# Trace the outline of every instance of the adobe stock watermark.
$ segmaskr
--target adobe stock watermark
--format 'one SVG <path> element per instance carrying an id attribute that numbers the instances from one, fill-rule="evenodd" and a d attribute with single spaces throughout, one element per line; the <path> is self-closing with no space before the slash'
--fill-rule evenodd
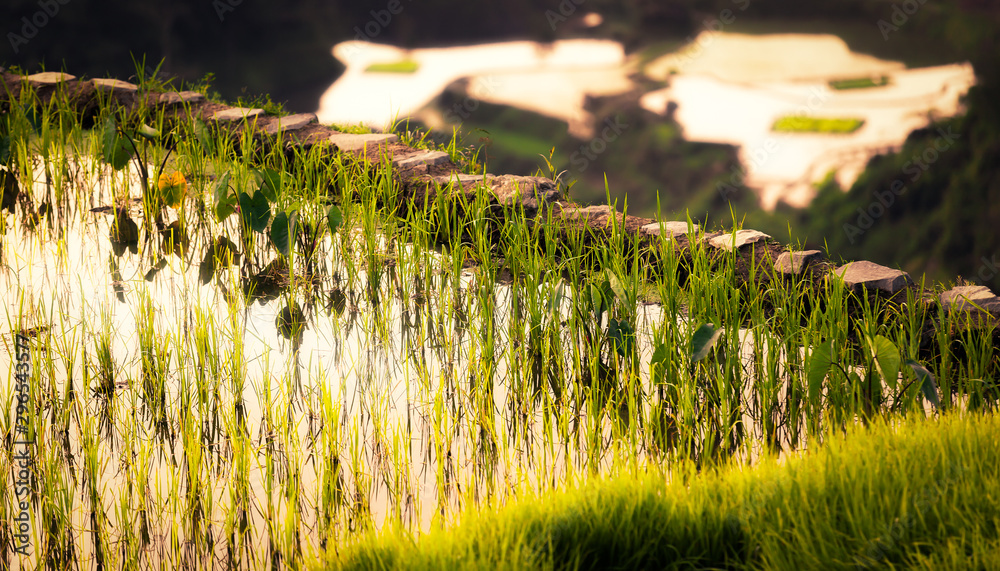
<path id="1" fill-rule="evenodd" d="M 736 21 L 738 14 L 731 9 L 728 8 L 721 10 L 717 18 L 706 19 L 702 23 L 702 31 L 707 33 L 699 33 L 695 36 L 688 36 L 685 40 L 687 45 L 693 46 L 678 53 L 680 60 L 679 67 L 684 67 L 692 61 L 700 57 L 706 47 L 712 44 L 717 34 Z M 747 10 L 751 4 L 751 0 L 730 0 L 741 13 Z"/>
<path id="2" fill-rule="evenodd" d="M 1000 258 L 996 253 L 989 258 L 982 256 L 980 260 L 982 263 L 976 272 L 975 277 L 968 280 L 980 285 L 987 285 L 1000 275 Z"/>
<path id="3" fill-rule="evenodd" d="M 477 88 L 475 94 L 468 92 L 466 96 L 460 101 L 455 103 L 444 110 L 443 115 L 446 122 L 450 124 L 455 124 L 463 122 L 479 109 L 482 97 L 494 94 L 501 82 L 494 76 L 484 76 L 476 79 L 475 85 Z"/>
<path id="4" fill-rule="evenodd" d="M 357 41 L 372 42 L 390 25 L 394 18 L 402 13 L 405 7 L 401 0 L 388 0 L 385 8 L 377 10 L 370 10 L 371 19 L 362 26 L 356 26 L 352 29 L 356 33 L 353 39 Z M 359 50 L 353 46 L 346 54 L 350 57 Z M 407 2 L 412 2 L 412 0 L 407 0 Z"/>
<path id="5" fill-rule="evenodd" d="M 597 157 L 605 152 L 611 144 L 630 126 L 622 120 L 619 114 L 613 118 L 609 118 L 604 121 L 604 126 L 599 135 L 580 146 L 578 150 L 573 152 L 570 158 L 570 162 L 576 172 L 583 173 Z"/>
<path id="6" fill-rule="evenodd" d="M 895 202 L 897 196 L 901 196 L 907 192 L 908 188 L 902 179 L 896 179 L 890 184 L 889 189 L 882 191 L 874 191 L 875 199 L 865 207 L 857 207 L 858 216 L 854 223 L 844 223 L 843 229 L 848 240 L 852 244 L 874 226 L 875 221 L 882 217 Z M 942 153 L 950 149 L 961 135 L 952 131 L 949 126 L 947 130 L 943 128 L 938 129 L 939 136 L 921 152 L 913 154 L 910 159 L 903 164 L 902 173 L 909 176 L 909 182 L 916 183 L 940 157 Z"/>
<path id="7" fill-rule="evenodd" d="M 15 552 L 26 556 L 30 555 L 32 534 L 31 529 L 30 500 L 34 472 L 31 448 L 36 442 L 30 430 L 30 382 L 31 368 L 28 338 L 20 334 L 15 334 L 15 383 L 16 397 L 15 418 L 15 436 L 11 466 L 14 477 L 15 492 L 13 542 Z"/>
<path id="8" fill-rule="evenodd" d="M 545 11 L 545 16 L 552 30 L 555 31 L 558 25 L 565 22 L 577 11 L 578 7 L 585 3 L 586 0 L 562 0 L 557 7 L 559 12 L 549 9 Z"/>
<path id="9" fill-rule="evenodd" d="M 27 44 L 30 40 L 37 36 L 40 30 L 46 26 L 51 20 L 57 16 L 62 6 L 67 5 L 70 0 L 40 0 L 37 4 L 40 9 L 29 16 L 22 17 L 20 21 L 16 25 L 20 24 L 19 34 L 15 32 L 9 32 L 7 38 L 15 55 L 18 54 L 22 46 Z"/>
<path id="10" fill-rule="evenodd" d="M 225 18 L 227 14 L 235 11 L 236 7 L 240 6 L 243 2 L 243 0 L 213 0 L 212 5 L 220 22 L 224 22 Z"/>
<path id="11" fill-rule="evenodd" d="M 884 40 L 888 41 L 890 33 L 897 31 L 908 22 L 910 17 L 916 14 L 928 0 L 905 0 L 898 4 L 893 2 L 892 9 L 892 14 L 889 20 L 881 19 L 877 21 L 878 28 Z"/>

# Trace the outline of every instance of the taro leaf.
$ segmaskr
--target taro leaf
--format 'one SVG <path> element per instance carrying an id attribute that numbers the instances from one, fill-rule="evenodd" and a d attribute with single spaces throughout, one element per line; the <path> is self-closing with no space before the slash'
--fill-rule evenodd
<path id="1" fill-rule="evenodd" d="M 161 257 L 155 265 L 146 273 L 144 277 L 145 281 L 151 282 L 153 280 L 160 270 L 164 269 L 167 265 L 167 261 L 165 258 Z"/>
<path id="2" fill-rule="evenodd" d="M 235 263 L 239 262 L 241 255 L 237 250 L 236 245 L 225 236 L 219 236 L 214 243 L 212 250 L 214 256 L 222 267 L 227 267 Z"/>
<path id="3" fill-rule="evenodd" d="M 593 306 L 595 320 L 599 325 L 602 319 L 603 313 L 609 309 L 615 295 L 608 279 L 606 278 L 599 284 L 592 284 L 590 287 L 591 302 Z"/>
<path id="4" fill-rule="evenodd" d="M 936 408 L 940 408 L 940 401 L 934 375 L 919 363 L 908 358 L 905 362 L 913 371 L 920 381 L 921 390 L 928 401 Z"/>
<path id="5" fill-rule="evenodd" d="M 5 133 L 0 138 L 0 165 L 6 165 L 10 163 L 11 155 L 12 139 L 10 135 Z"/>
<path id="6" fill-rule="evenodd" d="M 179 208 L 183 205 L 183 200 L 186 194 L 187 183 L 185 178 L 179 170 L 169 174 L 163 174 L 158 178 L 157 183 L 163 201 L 169 206 L 175 208 Z"/>
<path id="7" fill-rule="evenodd" d="M 550 290 L 548 299 L 546 303 L 546 309 L 551 314 L 555 314 L 558 310 L 565 296 L 565 284 L 561 283 L 558 286 Z"/>
<path id="8" fill-rule="evenodd" d="M 216 270 L 216 257 L 214 253 L 214 247 L 210 246 L 207 251 L 199 267 L 199 278 L 202 285 L 208 284 L 211 280 Z"/>
<path id="9" fill-rule="evenodd" d="M 271 217 L 270 206 L 263 193 L 258 191 L 251 197 L 245 192 L 241 192 L 238 199 L 243 226 L 257 232 L 264 232 Z"/>
<path id="10" fill-rule="evenodd" d="M 810 402 L 816 402 L 821 394 L 823 382 L 833 364 L 833 342 L 831 342 L 821 344 L 814 347 L 810 357 L 807 374 L 809 396 Z"/>
<path id="11" fill-rule="evenodd" d="M 5 209 L 12 213 L 15 211 L 16 202 L 20 192 L 19 184 L 14 172 L 8 169 L 0 172 L 0 209 Z"/>
<path id="12" fill-rule="evenodd" d="M 332 234 L 336 233 L 337 229 L 343 224 L 343 216 L 339 207 L 333 204 L 328 211 L 327 216 L 327 224 Z"/>
<path id="13" fill-rule="evenodd" d="M 330 302 L 328 307 L 331 308 L 339 315 L 345 311 L 347 303 L 347 298 L 343 291 L 336 287 L 330 294 L 329 297 Z"/>
<path id="14" fill-rule="evenodd" d="M 144 124 L 138 129 L 138 134 L 144 138 L 151 141 L 158 139 L 160 136 L 160 132 L 156 129 L 148 125 Z"/>
<path id="15" fill-rule="evenodd" d="M 612 271 L 608 270 L 606 273 L 608 283 L 611 290 L 617 298 L 619 300 L 624 301 L 628 299 L 626 290 L 620 279 Z"/>
<path id="16" fill-rule="evenodd" d="M 40 133 L 42 129 L 42 117 L 36 108 L 33 104 L 27 104 L 23 107 L 25 116 L 29 123 L 32 129 L 36 133 Z"/>
<path id="17" fill-rule="evenodd" d="M 290 248 L 291 238 L 296 234 L 297 215 L 297 211 L 292 211 L 290 214 L 283 211 L 276 214 L 271 224 L 271 228 L 269 234 L 271 241 L 279 252 L 287 258 L 290 254 Z"/>
<path id="18" fill-rule="evenodd" d="M 123 135 L 118 132 L 117 125 L 113 118 L 109 118 L 105 123 L 104 130 L 102 152 L 104 161 L 110 164 L 116 170 L 120 170 L 126 166 L 131 158 L 132 146 L 129 142 L 130 140 L 127 135 Z"/>
<path id="19" fill-rule="evenodd" d="M 261 169 L 256 172 L 261 180 L 260 191 L 258 194 L 262 194 L 271 204 L 275 202 L 282 186 L 282 173 L 273 169 Z"/>
<path id="20" fill-rule="evenodd" d="M 293 301 L 282 309 L 276 317 L 275 322 L 278 332 L 285 338 L 291 340 L 301 340 L 302 333 L 306 326 L 306 319 L 300 307 L 296 302 Z"/>
<path id="21" fill-rule="evenodd" d="M 900 355 L 898 350 L 890 340 L 882 336 L 877 336 L 873 339 L 869 339 L 869 343 L 876 361 L 876 366 L 879 372 L 890 388 L 894 389 L 897 385 L 900 366 Z"/>
<path id="22" fill-rule="evenodd" d="M 213 146 L 213 138 L 208 128 L 203 121 L 195 119 L 193 129 L 195 137 L 202 147 L 203 149 L 208 155 Z"/>
<path id="23" fill-rule="evenodd" d="M 692 362 L 696 362 L 706 357 L 712 348 L 721 336 L 724 330 L 720 328 L 716 329 L 712 324 L 707 323 L 701 325 L 695 332 L 691 340 L 690 354 Z"/>
<path id="24" fill-rule="evenodd" d="M 631 352 L 635 344 L 635 330 L 630 324 L 623 320 L 614 319 L 610 319 L 608 327 L 608 337 L 616 351 L 620 356 L 625 357 Z"/>
<path id="25" fill-rule="evenodd" d="M 664 343 L 658 343 L 653 352 L 650 363 L 650 374 L 653 381 L 658 384 L 665 382 L 664 376 L 665 372 L 665 364 L 669 358 L 669 347 Z"/>
<path id="26" fill-rule="evenodd" d="M 230 176 L 230 172 L 227 172 L 217 179 L 214 187 L 215 209 L 216 218 L 219 222 L 223 221 L 235 211 L 238 203 L 237 197 L 230 190 L 229 186 Z"/>

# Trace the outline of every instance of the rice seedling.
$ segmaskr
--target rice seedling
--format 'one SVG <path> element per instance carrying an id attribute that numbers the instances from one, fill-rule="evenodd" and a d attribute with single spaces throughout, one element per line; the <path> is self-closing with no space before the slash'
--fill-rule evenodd
<path id="1" fill-rule="evenodd" d="M 731 252 L 708 245 L 704 228 L 681 238 L 639 236 L 620 212 L 608 212 L 599 226 L 570 217 L 570 203 L 540 208 L 501 202 L 485 184 L 416 187 L 399 176 L 389 156 L 332 154 L 329 148 L 262 144 L 251 128 L 203 124 L 184 105 L 115 111 L 111 101 L 85 118 L 60 97 L 42 94 L 26 83 L 3 117 L 5 179 L 17 182 L 18 196 L 5 222 L 4 261 L 18 270 L 1 275 L 11 332 L 41 328 L 32 353 L 30 433 L 36 436 L 31 494 L 33 560 L 85 567 L 142 569 L 168 566 L 303 567 L 318 550 L 341 551 L 369 531 L 413 533 L 462 521 L 464 509 L 492 507 L 598 479 L 651 471 L 671 477 L 757 462 L 762 456 L 811 448 L 860 423 L 890 423 L 907 415 L 993 409 L 997 402 L 996 328 L 963 326 L 960 315 L 923 303 L 916 289 L 896 301 L 849 290 L 841 280 L 790 276 L 786 284 L 770 275 L 764 243 Z M 5 419 L 0 485 L 0 540 L 16 532 L 13 419 Z M 513 556 L 532 557 L 551 552 L 517 544 Z M 0 559 L 28 562 L 1 540 Z M 8 385 L 0 402 L 16 403 L 15 386 Z"/>

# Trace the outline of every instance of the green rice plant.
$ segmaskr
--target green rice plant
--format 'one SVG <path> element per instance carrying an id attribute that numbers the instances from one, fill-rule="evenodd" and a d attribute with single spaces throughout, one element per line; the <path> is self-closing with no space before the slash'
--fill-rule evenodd
<path id="1" fill-rule="evenodd" d="M 99 428 L 92 417 L 84 417 L 81 421 L 81 439 L 84 471 L 83 484 L 88 505 L 87 514 L 96 567 L 101 568 L 112 565 L 114 551 L 109 533 L 110 522 L 105 509 L 104 500 L 107 494 L 103 484 L 107 467 L 108 459 L 102 457 L 99 438 Z"/>
<path id="2" fill-rule="evenodd" d="M 498 203 L 488 187 L 422 189 L 400 183 L 388 155 L 362 157 L 259 143 L 248 128 L 236 136 L 201 125 L 186 113 L 138 112 L 116 117 L 115 141 L 149 150 L 136 165 L 177 212 L 161 209 L 168 242 L 138 240 L 130 253 L 112 249 L 106 272 L 93 283 L 111 285 L 114 299 L 70 296 L 62 277 L 43 274 L 56 288 L 16 318 L 34 313 L 53 329 L 41 336 L 32 392 L 41 414 L 34 422 L 51 459 L 37 465 L 39 481 L 70 494 L 42 511 L 54 561 L 102 562 L 103 566 L 207 565 L 216 558 L 229 567 L 302 566 L 315 548 L 349 553 L 361 535 L 380 529 L 387 538 L 471 520 L 461 510 L 494 508 L 527 497 L 552 498 L 598 478 L 675 479 L 678 487 L 738 465 L 758 463 L 762 454 L 820 450 L 860 423 L 876 427 L 925 412 L 991 410 L 997 401 L 994 329 L 968 326 L 957 314 L 931 311 L 912 291 L 905 304 L 847 290 L 841 280 L 788 277 L 789 285 L 772 279 L 762 243 L 732 253 L 705 245 L 703 230 L 678 240 L 632 234 L 617 212 L 599 227 L 562 217 L 565 205 L 537 209 Z M 84 129 L 65 103 L 37 104 L 28 92 L 6 117 L 9 158 L 38 216 L 23 255 L 34 268 L 36 253 L 65 273 L 88 255 L 95 218 L 86 206 L 123 203 L 138 174 L 106 175 L 103 108 L 94 129 Z M 675 526 L 695 548 L 682 563 L 737 567 L 764 542 L 756 531 L 758 499 L 774 495 L 765 485 L 744 508 L 702 512 Z M 513 543 L 500 564 L 553 563 L 578 536 L 570 533 L 543 543 Z M 159 188 L 155 169 L 183 173 L 184 189 Z M 675 492 L 628 488 L 629 498 L 664 497 Z M 923 555 L 924 566 L 956 558 L 953 550 Z M 143 144 L 142 125 L 168 134 Z M 121 235 L 127 225 L 116 209 L 110 224 Z M 637 560 L 655 550 L 644 543 L 629 554 Z M 571 555 L 565 565 L 584 564 L 589 552 Z M 456 136 L 441 148 L 461 156 Z M 767 504 L 767 509 L 796 514 L 788 505 Z M 659 528 L 673 529 L 670 517 L 656 517 Z M 560 526 L 576 530 L 572 510 Z"/>
<path id="3" fill-rule="evenodd" d="M 958 554 L 970 554 L 987 567 L 997 558 L 989 550 L 995 545 L 991 523 L 996 506 L 981 494 L 997 476 L 997 447 L 990 436 L 998 424 L 994 416 L 946 416 L 937 420 L 911 419 L 902 423 L 877 422 L 866 428 L 854 426 L 845 435 L 830 433 L 823 448 L 809 454 L 798 454 L 781 462 L 770 458 L 751 470 L 735 464 L 697 473 L 684 463 L 676 466 L 668 477 L 656 468 L 615 478 L 591 478 L 580 486 L 543 494 L 528 493 L 511 505 L 467 513 L 457 526 L 437 528 L 413 537 L 396 529 L 368 535 L 345 551 L 325 553 L 313 563 L 315 568 L 339 569 L 378 568 L 546 568 L 625 566 L 631 568 L 807 568 L 817 565 L 835 568 L 869 568 L 887 565 L 932 567 L 933 563 L 956 562 L 961 569 L 968 565 Z M 958 535 L 954 529 L 976 530 Z M 974 545 L 988 552 L 972 552 Z"/>

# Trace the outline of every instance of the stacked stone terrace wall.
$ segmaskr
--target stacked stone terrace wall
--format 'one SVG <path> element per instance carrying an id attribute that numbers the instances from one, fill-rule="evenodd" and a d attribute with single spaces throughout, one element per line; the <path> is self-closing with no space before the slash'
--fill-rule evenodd
<path id="1" fill-rule="evenodd" d="M 236 141 L 251 140 L 264 147 L 277 144 L 305 149 L 324 144 L 331 155 L 342 154 L 376 168 L 390 160 L 395 178 L 414 197 L 444 192 L 474 194 L 477 188 L 487 187 L 495 204 L 522 206 L 538 223 L 555 221 L 590 228 L 597 236 L 607 232 L 612 219 L 626 234 L 631 246 L 652 249 L 664 235 L 682 253 L 698 239 L 719 256 L 736 255 L 738 268 L 753 266 L 757 271 L 737 273 L 737 280 L 768 280 L 777 288 L 817 288 L 830 279 L 842 280 L 855 303 L 866 296 L 885 298 L 898 305 L 911 300 L 927 305 L 926 342 L 932 344 L 935 333 L 937 309 L 969 315 L 968 327 L 991 328 L 996 349 L 1000 298 L 984 286 L 961 285 L 942 292 L 917 286 L 907 273 L 865 260 L 836 265 L 816 250 L 792 251 L 760 231 L 746 229 L 724 232 L 708 232 L 682 221 L 660 221 L 616 212 L 609 206 L 581 206 L 564 197 L 555 181 L 543 177 L 510 175 L 476 175 L 464 173 L 445 152 L 416 149 L 402 143 L 396 135 L 383 133 L 347 134 L 317 123 L 316 115 L 308 113 L 278 117 L 269 115 L 261 109 L 231 107 L 207 100 L 202 93 L 191 91 L 152 93 L 126 82 L 113 79 L 80 80 L 68 74 L 49 72 L 25 76 L 3 72 L 0 100 L 17 100 L 22 89 L 30 86 L 43 103 L 60 96 L 85 116 L 95 116 L 101 105 L 161 107 L 167 113 L 197 118 L 231 135 Z"/>

